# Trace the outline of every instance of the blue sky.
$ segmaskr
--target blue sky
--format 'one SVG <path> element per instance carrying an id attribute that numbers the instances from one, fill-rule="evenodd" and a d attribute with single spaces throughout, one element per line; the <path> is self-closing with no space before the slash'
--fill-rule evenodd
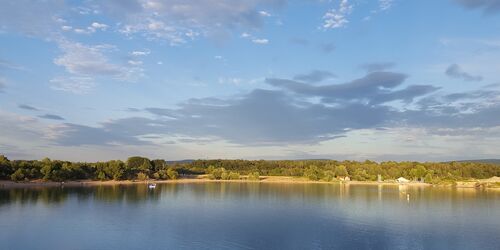
<path id="1" fill-rule="evenodd" d="M 0 153 L 14 159 L 38 159 L 46 156 L 59 159 L 92 161 L 124 158 L 135 155 L 173 160 L 195 158 L 293 159 L 310 158 L 393 160 L 447 160 L 477 158 L 499 158 L 500 147 L 500 0 L 451 0 L 429 1 L 389 0 L 292 0 L 173 0 L 43 1 L 0 1 Z"/>

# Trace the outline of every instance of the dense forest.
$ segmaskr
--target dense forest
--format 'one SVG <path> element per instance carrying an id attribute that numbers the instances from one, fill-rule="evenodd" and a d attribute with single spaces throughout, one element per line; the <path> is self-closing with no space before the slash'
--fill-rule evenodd
<path id="1" fill-rule="evenodd" d="M 0 179 L 18 181 L 24 181 L 40 179 L 50 181 L 79 180 L 87 179 L 98 180 L 141 180 L 154 179 L 159 180 L 176 179 L 180 176 L 187 176 L 207 174 L 209 178 L 227 180 L 244 178 L 254 180 L 259 180 L 260 176 L 284 176 L 305 177 L 311 180 L 335 181 L 339 178 L 348 176 L 351 180 L 364 181 L 376 181 L 379 176 L 384 180 L 393 180 L 399 177 L 431 183 L 437 183 L 445 181 L 453 181 L 489 178 L 495 176 L 500 176 L 500 165 L 486 163 L 464 162 L 402 162 L 388 161 L 384 162 L 364 161 L 306 160 L 279 160 L 275 161 L 259 160 L 254 161 L 246 160 L 199 160 L 188 162 L 168 162 L 160 159 L 152 160 L 142 157 L 131 157 L 124 161 L 116 160 L 92 163 L 52 160 L 47 158 L 40 160 L 10 160 L 0 154 Z"/>

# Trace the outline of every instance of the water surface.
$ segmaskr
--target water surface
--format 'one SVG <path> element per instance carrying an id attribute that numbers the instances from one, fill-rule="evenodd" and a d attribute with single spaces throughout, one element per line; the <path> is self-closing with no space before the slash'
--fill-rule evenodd
<path id="1" fill-rule="evenodd" d="M 157 184 L 156 189 L 149 189 L 143 184 L 123 186 L 0 188 L 0 249 L 500 249 L 500 191 L 485 190 L 395 186 L 324 184 L 212 183 L 175 184 Z"/>

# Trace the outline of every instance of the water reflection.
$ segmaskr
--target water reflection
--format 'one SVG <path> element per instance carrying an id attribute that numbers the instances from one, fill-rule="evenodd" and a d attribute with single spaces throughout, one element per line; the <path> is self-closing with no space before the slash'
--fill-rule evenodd
<path id="1" fill-rule="evenodd" d="M 307 202 L 330 201 L 363 201 L 368 205 L 375 202 L 388 202 L 407 201 L 407 194 L 412 201 L 425 201 L 459 203 L 469 200 L 477 202 L 483 200 L 497 200 L 500 196 L 500 192 L 467 188 L 456 188 L 397 185 L 365 185 L 331 184 L 292 184 L 270 183 L 233 183 L 224 182 L 220 183 L 206 183 L 184 184 L 179 183 L 159 184 L 153 190 L 143 184 L 131 185 L 112 185 L 77 187 L 43 187 L 15 188 L 0 188 L 0 205 L 15 203 L 24 204 L 31 204 L 42 203 L 48 205 L 56 205 L 65 202 L 70 195 L 82 202 L 92 199 L 97 202 L 120 202 L 133 204 L 146 201 L 151 202 L 159 202 L 162 198 L 166 199 L 187 193 L 199 199 L 247 199 L 255 198 L 269 200 L 278 199 L 284 201 L 295 201 L 299 200 Z"/>
<path id="2" fill-rule="evenodd" d="M 0 249 L 249 249 L 462 249 L 497 249 L 497 239 L 500 234 L 500 191 L 388 185 L 230 183 L 158 184 L 155 189 L 149 189 L 145 184 L 83 187 L 0 188 Z"/>

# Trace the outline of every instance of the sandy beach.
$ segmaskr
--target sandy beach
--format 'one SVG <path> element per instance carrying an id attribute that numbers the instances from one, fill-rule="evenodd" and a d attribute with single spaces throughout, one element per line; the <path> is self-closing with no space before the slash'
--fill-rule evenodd
<path id="1" fill-rule="evenodd" d="M 255 181 L 246 179 L 247 176 L 242 176 L 242 179 L 238 180 L 211 180 L 205 175 L 200 175 L 196 176 L 188 176 L 173 180 L 154 180 L 154 179 L 142 181 L 132 180 L 111 180 L 107 181 L 89 180 L 78 180 L 59 182 L 37 180 L 21 182 L 17 182 L 4 180 L 0 181 L 0 187 L 47 187 L 66 186 L 70 187 L 83 186 L 116 185 L 131 185 L 153 183 L 197 183 L 220 182 L 259 183 L 276 183 L 299 184 L 304 184 L 308 183 L 313 184 L 333 184 L 356 185 L 382 185 L 395 186 L 400 185 L 428 187 L 432 186 L 464 188 L 484 188 L 500 190 L 500 177 L 494 177 L 487 179 L 464 181 L 456 182 L 456 185 L 446 184 L 432 184 L 416 182 L 412 182 L 401 184 L 391 180 L 381 182 L 373 181 L 311 181 L 304 177 L 276 176 L 261 176 L 259 181 Z"/>

